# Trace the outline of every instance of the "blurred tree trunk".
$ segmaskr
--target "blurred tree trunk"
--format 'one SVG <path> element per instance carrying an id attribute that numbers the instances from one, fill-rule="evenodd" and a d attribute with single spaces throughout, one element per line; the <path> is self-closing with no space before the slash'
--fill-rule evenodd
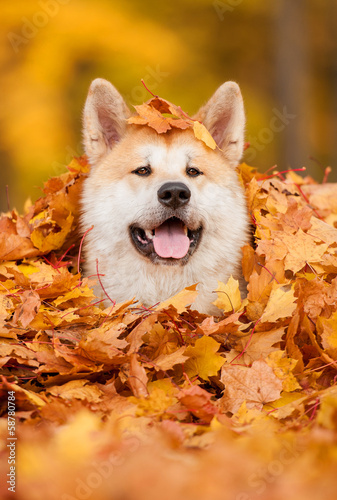
<path id="1" fill-rule="evenodd" d="M 330 157 L 328 160 L 335 171 L 334 172 L 330 179 L 331 180 L 337 181 L 337 150 L 336 146 L 337 136 L 337 4 L 336 0 L 328 0 L 327 12 L 328 20 L 328 28 L 329 38 L 331 42 L 331 48 L 328 55 L 329 59 L 327 79 L 330 83 L 329 89 L 331 93 L 331 110 L 329 110 L 333 117 L 330 130 L 329 145 Z M 330 98 L 327 104 L 330 108 Z"/>
<path id="2" fill-rule="evenodd" d="M 8 186 L 9 198 L 10 201 L 10 190 L 11 182 L 13 181 L 13 177 L 11 168 L 9 167 L 10 163 L 8 156 L 6 153 L 0 150 L 0 212 L 7 212 L 8 208 L 7 191 L 6 186 Z M 14 207 L 9 207 L 12 208 Z"/>
<path id="3" fill-rule="evenodd" d="M 282 113 L 284 109 L 289 113 L 296 116 L 285 122 L 284 129 L 280 133 L 281 150 L 279 156 L 283 163 L 280 167 L 290 166 L 292 168 L 298 168 L 308 163 L 307 158 L 314 152 L 308 150 L 305 144 L 309 142 L 304 136 L 308 131 L 308 122 L 311 118 L 309 88 L 309 73 L 307 19 L 307 0 L 276 0 L 275 21 L 276 35 L 275 39 L 276 49 L 276 95 L 278 102 L 278 108 Z"/>

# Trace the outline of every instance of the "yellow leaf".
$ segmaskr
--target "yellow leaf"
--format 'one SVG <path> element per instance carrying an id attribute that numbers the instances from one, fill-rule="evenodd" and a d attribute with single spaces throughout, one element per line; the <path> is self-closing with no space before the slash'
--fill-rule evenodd
<path id="1" fill-rule="evenodd" d="M 71 161 L 68 167 L 69 170 L 71 171 L 75 171 L 83 173 L 88 173 L 89 171 L 89 164 L 82 160 L 86 157 L 82 157 L 83 159 L 79 158 L 74 157 Z"/>
<path id="2" fill-rule="evenodd" d="M 30 277 L 32 274 L 40 272 L 38 267 L 33 265 L 30 263 L 23 263 L 18 266 L 17 267 L 22 274 L 26 277 Z"/>
<path id="3" fill-rule="evenodd" d="M 89 384 L 87 380 L 72 380 L 62 385 L 49 388 L 47 392 L 55 396 L 61 397 L 63 399 L 68 400 L 77 399 L 81 400 L 85 400 L 91 403 L 98 403 L 103 395 L 103 393 L 97 386 L 93 384 Z"/>
<path id="4" fill-rule="evenodd" d="M 282 380 L 282 384 L 283 390 L 287 392 L 291 392 L 301 388 L 295 377 L 292 372 L 295 368 L 297 364 L 297 360 L 286 357 L 285 352 L 280 350 L 270 353 L 266 359 L 266 363 L 272 368 L 275 374 L 278 378 Z"/>
<path id="5" fill-rule="evenodd" d="M 80 287 L 76 287 L 72 290 L 64 295 L 58 298 L 54 301 L 54 306 L 58 306 L 63 303 L 76 299 L 81 298 L 95 298 L 94 293 L 92 289 L 90 289 L 87 285 Z"/>
<path id="6" fill-rule="evenodd" d="M 317 322 L 317 330 L 321 337 L 323 347 L 326 351 L 332 358 L 337 359 L 337 312 L 334 312 L 330 318 L 318 317 Z"/>
<path id="7" fill-rule="evenodd" d="M 194 347 L 188 347 L 184 354 L 189 357 L 184 366 L 185 367 L 185 371 L 190 378 L 196 376 L 198 376 L 204 380 L 208 380 L 209 376 L 215 376 L 225 362 L 225 359 L 221 356 L 215 353 L 220 349 L 220 344 L 211 337 L 204 336 L 197 340 Z"/>
<path id="8" fill-rule="evenodd" d="M 188 358 L 183 353 L 186 347 L 182 347 L 177 350 L 169 354 L 163 353 L 153 360 L 155 369 L 159 370 L 163 370 L 165 371 L 171 369 L 175 365 L 184 363 Z"/>
<path id="9" fill-rule="evenodd" d="M 173 385 L 171 380 L 168 378 L 163 378 L 165 379 L 161 379 L 153 381 L 148 383 L 148 389 L 150 394 L 151 394 L 154 388 L 160 389 L 160 390 L 164 391 L 166 395 L 172 396 L 177 393 L 177 387 Z"/>
<path id="10" fill-rule="evenodd" d="M 35 247 L 39 249 L 41 252 L 46 253 L 61 248 L 63 244 L 71 229 L 74 218 L 70 213 L 65 220 L 63 225 L 60 231 L 56 232 L 53 231 L 53 225 L 51 229 L 47 229 L 42 227 L 44 221 L 36 227 L 33 231 L 31 235 L 31 240 Z M 56 225 L 49 217 L 48 220 L 44 220 L 49 224 Z M 45 213 L 42 213 L 38 215 L 40 219 L 40 216 Z"/>
<path id="11" fill-rule="evenodd" d="M 294 295 L 294 291 L 293 286 L 288 290 L 284 289 L 286 288 L 282 286 L 275 289 L 273 289 L 270 295 L 268 303 L 264 312 L 261 318 L 261 322 L 277 322 L 280 318 L 284 318 L 291 317 L 297 306 L 295 302 L 296 299 Z"/>
<path id="12" fill-rule="evenodd" d="M 324 390 L 324 394 L 321 398 L 321 402 L 320 407 L 317 418 L 317 422 L 322 426 L 328 429 L 335 430 L 336 432 L 337 424 L 336 426 L 337 404 L 337 390 L 336 386 Z"/>
<path id="13" fill-rule="evenodd" d="M 29 402 L 40 408 L 46 405 L 45 401 L 36 394 L 35 392 L 27 390 L 14 384 L 13 383 L 13 387 L 15 387 L 15 392 L 19 393 L 23 393 L 27 398 Z"/>
<path id="14" fill-rule="evenodd" d="M 191 285 L 193 286 L 187 287 L 180 292 L 174 296 L 160 303 L 156 308 L 156 310 L 160 310 L 170 307 L 168 306 L 173 306 L 177 311 L 180 314 L 186 311 L 186 308 L 192 304 L 196 298 L 198 294 L 196 287 L 198 285 Z"/>
<path id="15" fill-rule="evenodd" d="M 69 463 L 74 463 L 75 460 L 78 463 L 84 463 L 91 455 L 96 448 L 104 443 L 104 435 L 98 432 L 101 426 L 101 422 L 99 417 L 93 413 L 82 409 L 67 425 L 61 427 L 57 437 L 57 449 L 65 461 Z M 95 435 L 95 439 L 91 438 Z"/>
<path id="16" fill-rule="evenodd" d="M 270 406 L 270 415 L 274 418 L 279 419 L 283 419 L 288 417 L 293 414 L 295 410 L 304 409 L 304 404 L 305 398 L 301 393 L 297 392 L 290 392 L 282 391 L 281 396 L 278 400 L 274 401 Z M 269 412 L 269 405 L 265 405 L 265 409 Z M 275 408 L 277 409 L 275 412 Z"/>
<path id="17" fill-rule="evenodd" d="M 150 394 L 146 397 L 141 397 L 137 398 L 133 396 L 129 397 L 129 401 L 137 405 L 138 408 L 136 412 L 136 416 L 146 416 L 161 415 L 165 413 L 167 409 L 177 403 L 177 399 L 169 395 L 167 395 L 165 391 L 159 387 L 153 386 Z"/>
<path id="18" fill-rule="evenodd" d="M 12 300 L 1 293 L 0 296 L 0 320 L 6 320 L 11 314 L 14 307 Z"/>
<path id="19" fill-rule="evenodd" d="M 218 287 L 216 291 L 218 296 L 214 303 L 214 305 L 221 309 L 225 312 L 234 312 L 238 310 L 242 304 L 238 280 L 236 280 L 231 276 L 226 284 L 218 281 Z"/>
<path id="20" fill-rule="evenodd" d="M 204 142 L 207 146 L 214 150 L 217 146 L 216 143 L 211 135 L 204 125 L 198 121 L 194 121 L 193 125 L 193 129 L 195 137 L 200 140 Z"/>
<path id="21" fill-rule="evenodd" d="M 279 345 L 285 332 L 285 328 L 282 327 L 277 329 L 271 329 L 270 331 L 254 332 L 254 336 L 251 336 L 251 332 L 247 333 L 244 337 L 238 339 L 234 348 L 230 352 L 226 354 L 226 360 L 230 363 L 233 359 L 237 357 L 239 353 L 243 353 L 240 357 L 241 361 L 246 365 L 250 365 L 254 361 L 256 361 L 262 358 L 266 358 L 270 353 L 279 349 L 279 347 L 275 347 L 275 344 Z"/>
<path id="22" fill-rule="evenodd" d="M 275 240 L 274 246 L 278 246 L 281 242 L 287 249 L 285 260 L 285 269 L 290 270 L 295 273 L 301 270 L 306 264 L 311 263 L 320 262 L 324 253 L 325 253 L 328 247 L 328 244 L 322 243 L 322 239 L 314 237 L 309 234 L 303 232 L 300 228 L 296 234 L 288 234 L 284 232 L 279 232 Z"/>
<path id="23" fill-rule="evenodd" d="M 238 423 L 241 424 L 249 424 L 259 419 L 264 418 L 264 415 L 258 410 L 254 408 L 252 409 L 248 409 L 247 407 L 246 400 L 244 400 L 237 412 L 235 414 L 235 419 L 236 417 Z"/>

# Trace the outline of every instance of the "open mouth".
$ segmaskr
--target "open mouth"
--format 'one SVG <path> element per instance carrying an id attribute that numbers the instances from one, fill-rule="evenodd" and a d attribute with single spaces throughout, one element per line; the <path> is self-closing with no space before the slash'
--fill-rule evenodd
<path id="1" fill-rule="evenodd" d="M 165 221 L 159 226 L 151 230 L 145 230 L 139 227 L 133 226 L 130 227 L 131 238 L 137 250 L 142 254 L 147 257 L 153 262 L 164 262 L 168 264 L 185 264 L 197 247 L 200 240 L 202 229 L 201 227 L 196 230 L 192 230 L 187 227 L 183 221 L 175 217 L 171 217 Z"/>

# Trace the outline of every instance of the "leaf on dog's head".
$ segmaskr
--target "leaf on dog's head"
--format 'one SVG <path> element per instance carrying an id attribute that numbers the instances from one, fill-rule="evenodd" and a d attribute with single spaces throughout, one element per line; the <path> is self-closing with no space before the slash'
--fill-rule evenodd
<path id="1" fill-rule="evenodd" d="M 138 106 L 134 106 L 139 116 L 134 116 L 128 119 L 128 123 L 140 125 L 147 125 L 152 128 L 158 133 L 164 133 L 172 128 L 170 123 L 167 117 L 165 117 L 157 110 L 149 104 L 146 103 Z"/>
<path id="2" fill-rule="evenodd" d="M 193 125 L 193 129 L 195 137 L 200 140 L 204 142 L 207 146 L 214 150 L 217 146 L 215 141 L 209 132 L 206 128 L 202 123 L 198 121 L 194 121 Z"/>
<path id="3" fill-rule="evenodd" d="M 207 146 L 214 150 L 217 147 L 215 142 L 211 135 L 202 123 L 189 117 L 180 107 L 173 104 L 168 101 L 157 96 L 156 96 L 143 104 L 134 106 L 138 115 L 130 117 L 127 121 L 129 124 L 142 125 L 146 125 L 152 128 L 159 134 L 165 133 L 174 128 L 184 130 L 188 128 L 192 129 L 196 138 L 202 141 Z"/>

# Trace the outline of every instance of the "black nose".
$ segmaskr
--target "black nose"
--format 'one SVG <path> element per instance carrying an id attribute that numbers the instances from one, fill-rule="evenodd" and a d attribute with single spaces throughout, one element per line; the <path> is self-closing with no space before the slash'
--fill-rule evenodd
<path id="1" fill-rule="evenodd" d="M 191 193 L 189 189 L 185 184 L 178 182 L 167 182 L 161 186 L 157 193 L 159 202 L 163 205 L 171 208 L 176 209 L 188 203 Z"/>

